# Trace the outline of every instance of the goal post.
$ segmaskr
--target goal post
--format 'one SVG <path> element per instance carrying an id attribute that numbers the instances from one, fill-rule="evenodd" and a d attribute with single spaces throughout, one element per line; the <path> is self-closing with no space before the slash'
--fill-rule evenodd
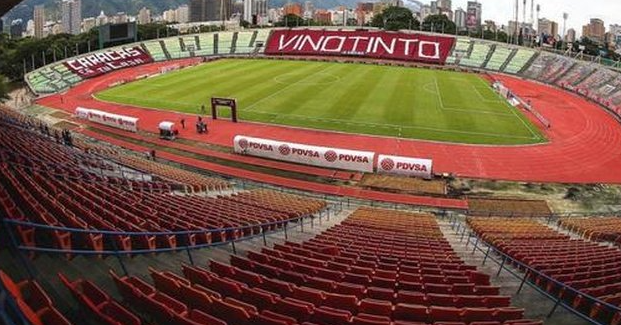
<path id="1" fill-rule="evenodd" d="M 238 119 L 237 118 L 237 104 L 236 99 L 232 98 L 212 97 L 211 100 L 212 117 L 215 121 L 218 119 L 218 106 L 229 107 L 231 110 L 231 118 L 232 122 L 237 123 Z"/>

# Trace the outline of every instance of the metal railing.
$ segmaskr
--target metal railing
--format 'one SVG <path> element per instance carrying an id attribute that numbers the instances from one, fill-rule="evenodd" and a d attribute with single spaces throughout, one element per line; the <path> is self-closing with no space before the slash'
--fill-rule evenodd
<path id="1" fill-rule="evenodd" d="M 26 318 L 19 307 L 16 301 L 6 289 L 0 280 L 0 323 L 7 325 L 30 325 Z"/>
<path id="2" fill-rule="evenodd" d="M 451 227 L 457 235 L 461 235 L 462 242 L 467 232 L 468 235 L 466 241 L 466 247 L 473 243 L 472 255 L 478 251 L 485 255 L 481 265 L 485 265 L 488 258 L 500 266 L 495 276 L 499 276 L 503 269 L 520 280 L 520 284 L 516 293 L 518 295 L 526 284 L 547 298 L 553 301 L 554 305 L 547 316 L 548 318 L 552 316 L 559 306 L 561 306 L 582 319 L 594 325 L 604 325 L 608 324 L 585 314 L 563 299 L 568 296 L 581 297 L 586 300 L 591 307 L 597 304 L 608 310 L 610 315 L 621 313 L 621 308 L 575 289 L 539 271 L 527 264 L 516 259 L 505 253 L 495 246 L 481 238 L 477 233 L 469 228 L 466 224 L 459 221 L 455 216 L 450 219 Z M 536 278 L 543 279 L 547 284 L 551 284 L 558 290 L 558 294 L 550 293 L 533 281 Z M 513 265 L 518 271 L 508 266 Z"/>
<path id="3" fill-rule="evenodd" d="M 330 214 L 339 213 L 343 208 L 342 204 L 330 204 L 324 209 L 319 211 L 316 215 L 310 214 L 278 221 L 232 227 L 212 229 L 160 232 L 147 232 L 113 231 L 90 229 L 83 229 L 54 226 L 6 218 L 1 220 L 10 241 L 10 245 L 21 253 L 38 253 L 59 254 L 67 256 L 115 256 L 123 270 L 127 275 L 127 270 L 121 257 L 138 255 L 185 251 L 192 266 L 194 263 L 191 251 L 206 248 L 227 245 L 231 245 L 233 253 L 237 253 L 235 243 L 241 241 L 261 236 L 265 246 L 267 242 L 267 234 L 283 231 L 285 239 L 288 239 L 288 224 L 293 223 L 300 227 L 300 231 L 304 233 L 304 224 L 308 223 L 312 229 L 317 218 L 320 225 L 323 217 L 330 219 Z M 34 247 L 21 242 L 16 233 L 19 229 L 31 229 L 40 233 L 58 234 L 59 233 L 68 234 L 72 237 L 86 236 L 90 235 L 102 237 L 103 250 L 92 249 L 60 248 L 55 245 L 44 245 L 39 243 Z M 124 250 L 118 246 L 117 240 L 120 236 L 132 239 L 139 237 L 153 237 L 154 241 L 174 237 L 181 240 L 181 245 L 175 245 L 170 247 L 130 249 Z M 221 241 L 211 242 L 200 244 L 193 244 L 190 238 L 194 235 L 217 234 L 223 234 Z M 22 260 L 26 265 L 28 273 L 32 276 L 35 272 L 27 265 L 26 258 L 22 255 Z M 250 229 L 250 235 L 243 234 Z M 237 237 L 233 234 L 242 234 Z"/>

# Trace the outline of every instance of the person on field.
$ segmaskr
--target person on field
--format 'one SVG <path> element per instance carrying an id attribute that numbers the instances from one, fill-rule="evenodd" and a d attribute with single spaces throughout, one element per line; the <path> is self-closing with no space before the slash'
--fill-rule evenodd
<path id="1" fill-rule="evenodd" d="M 182 129 L 185 129 L 185 119 L 183 118 L 181 118 L 180 123 L 182 127 Z"/>

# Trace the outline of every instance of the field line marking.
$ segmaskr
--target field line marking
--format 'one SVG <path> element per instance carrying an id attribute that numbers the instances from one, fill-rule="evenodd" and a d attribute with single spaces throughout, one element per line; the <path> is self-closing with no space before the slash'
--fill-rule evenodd
<path id="1" fill-rule="evenodd" d="M 274 97 L 281 93 L 287 89 L 296 85 L 302 81 L 307 79 L 321 72 L 323 72 L 334 66 L 335 65 L 332 65 L 328 64 L 326 68 L 318 70 L 313 73 L 310 74 L 305 77 L 300 79 L 277 91 L 267 96 L 260 99 L 248 106 L 239 110 L 243 111 L 247 111 L 250 110 L 255 107 L 259 103 Z"/>
<path id="2" fill-rule="evenodd" d="M 446 107 L 443 102 L 442 97 L 436 93 L 440 90 L 436 81 L 435 85 L 436 90 L 434 91 L 429 89 L 428 86 L 434 86 L 431 82 L 423 86 L 423 90 L 424 90 L 432 94 L 434 94 L 438 97 L 441 108 L 436 105 L 436 108 L 439 110 L 458 112 L 468 114 L 475 114 L 479 115 L 480 114 L 500 116 L 514 116 L 510 113 L 502 113 L 494 111 L 480 110 L 472 110 L 456 108 Z M 496 102 L 501 102 L 499 101 L 493 101 Z"/>
<path id="3" fill-rule="evenodd" d="M 443 109 L 445 108 L 445 105 L 444 105 L 440 90 L 437 80 L 437 79 L 435 76 L 433 77 L 436 90 L 436 96 L 438 97 L 440 104 L 440 108 Z"/>
<path id="4" fill-rule="evenodd" d="M 522 118 L 521 114 L 516 113 L 517 108 L 512 105 L 506 100 L 498 93 L 494 92 L 498 98 L 504 102 L 504 103 L 515 117 L 522 123 L 531 134 L 533 139 L 535 139 L 542 140 L 542 136 L 541 136 L 534 131 L 529 124 Z M 488 87 L 491 87 L 481 78 L 479 78 L 480 81 Z"/>
<path id="5" fill-rule="evenodd" d="M 253 110 L 252 113 L 255 113 L 275 116 L 272 121 L 280 117 L 284 117 L 288 116 L 303 120 L 332 122 L 341 124 L 346 123 L 363 126 L 367 126 L 398 129 L 416 129 L 434 131 L 448 133 L 453 133 L 475 135 L 479 135 L 499 138 L 522 139 L 532 139 L 531 137 L 519 136 L 514 136 L 499 134 L 481 132 L 465 131 L 450 129 L 445 129 L 428 127 L 414 126 L 407 126 L 391 124 L 384 124 L 369 122 L 357 122 L 349 120 L 334 119 L 328 118 L 308 117 L 308 116 L 293 114 L 287 114 L 268 112 L 257 110 Z"/>
<path id="6" fill-rule="evenodd" d="M 496 103 L 500 103 L 505 101 L 503 100 L 494 100 L 485 98 L 478 89 L 477 86 L 471 84 L 471 86 L 474 90 L 475 92 L 481 100 L 481 101 L 485 102 Z"/>

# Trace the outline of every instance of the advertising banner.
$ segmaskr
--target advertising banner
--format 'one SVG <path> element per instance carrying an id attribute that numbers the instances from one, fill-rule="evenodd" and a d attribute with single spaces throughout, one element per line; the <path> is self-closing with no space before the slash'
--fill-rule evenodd
<path id="1" fill-rule="evenodd" d="M 85 79 L 95 77 L 112 71 L 153 62 L 152 57 L 139 46 L 128 48 L 123 48 L 111 49 L 86 55 L 68 60 L 63 63 L 68 69 Z"/>
<path id="2" fill-rule="evenodd" d="M 303 164 L 331 168 L 358 171 L 372 173 L 373 169 L 375 153 L 371 152 L 350 150 L 338 148 L 323 147 L 251 137 L 240 135 L 234 137 L 234 151 L 239 154 L 249 155 Z"/>
<path id="3" fill-rule="evenodd" d="M 377 173 L 392 174 L 420 177 L 428 179 L 432 178 L 432 160 L 398 156 L 382 155 L 378 155 L 378 160 Z"/>
<path id="4" fill-rule="evenodd" d="M 109 113 L 102 111 L 80 107 L 77 107 L 75 111 L 75 115 L 79 118 L 85 119 L 89 121 L 133 132 L 137 132 L 138 128 L 138 123 L 139 119 L 137 118 L 126 116 Z"/>
<path id="5" fill-rule="evenodd" d="M 388 59 L 414 61 L 427 63 L 444 64 L 455 42 L 455 38 L 451 36 L 429 35 L 425 34 L 377 31 L 348 31 L 306 30 L 301 29 L 297 30 L 274 30 L 267 42 L 265 53 L 274 55 L 278 54 L 295 55 L 333 55 L 340 56 L 344 55 Z"/>

